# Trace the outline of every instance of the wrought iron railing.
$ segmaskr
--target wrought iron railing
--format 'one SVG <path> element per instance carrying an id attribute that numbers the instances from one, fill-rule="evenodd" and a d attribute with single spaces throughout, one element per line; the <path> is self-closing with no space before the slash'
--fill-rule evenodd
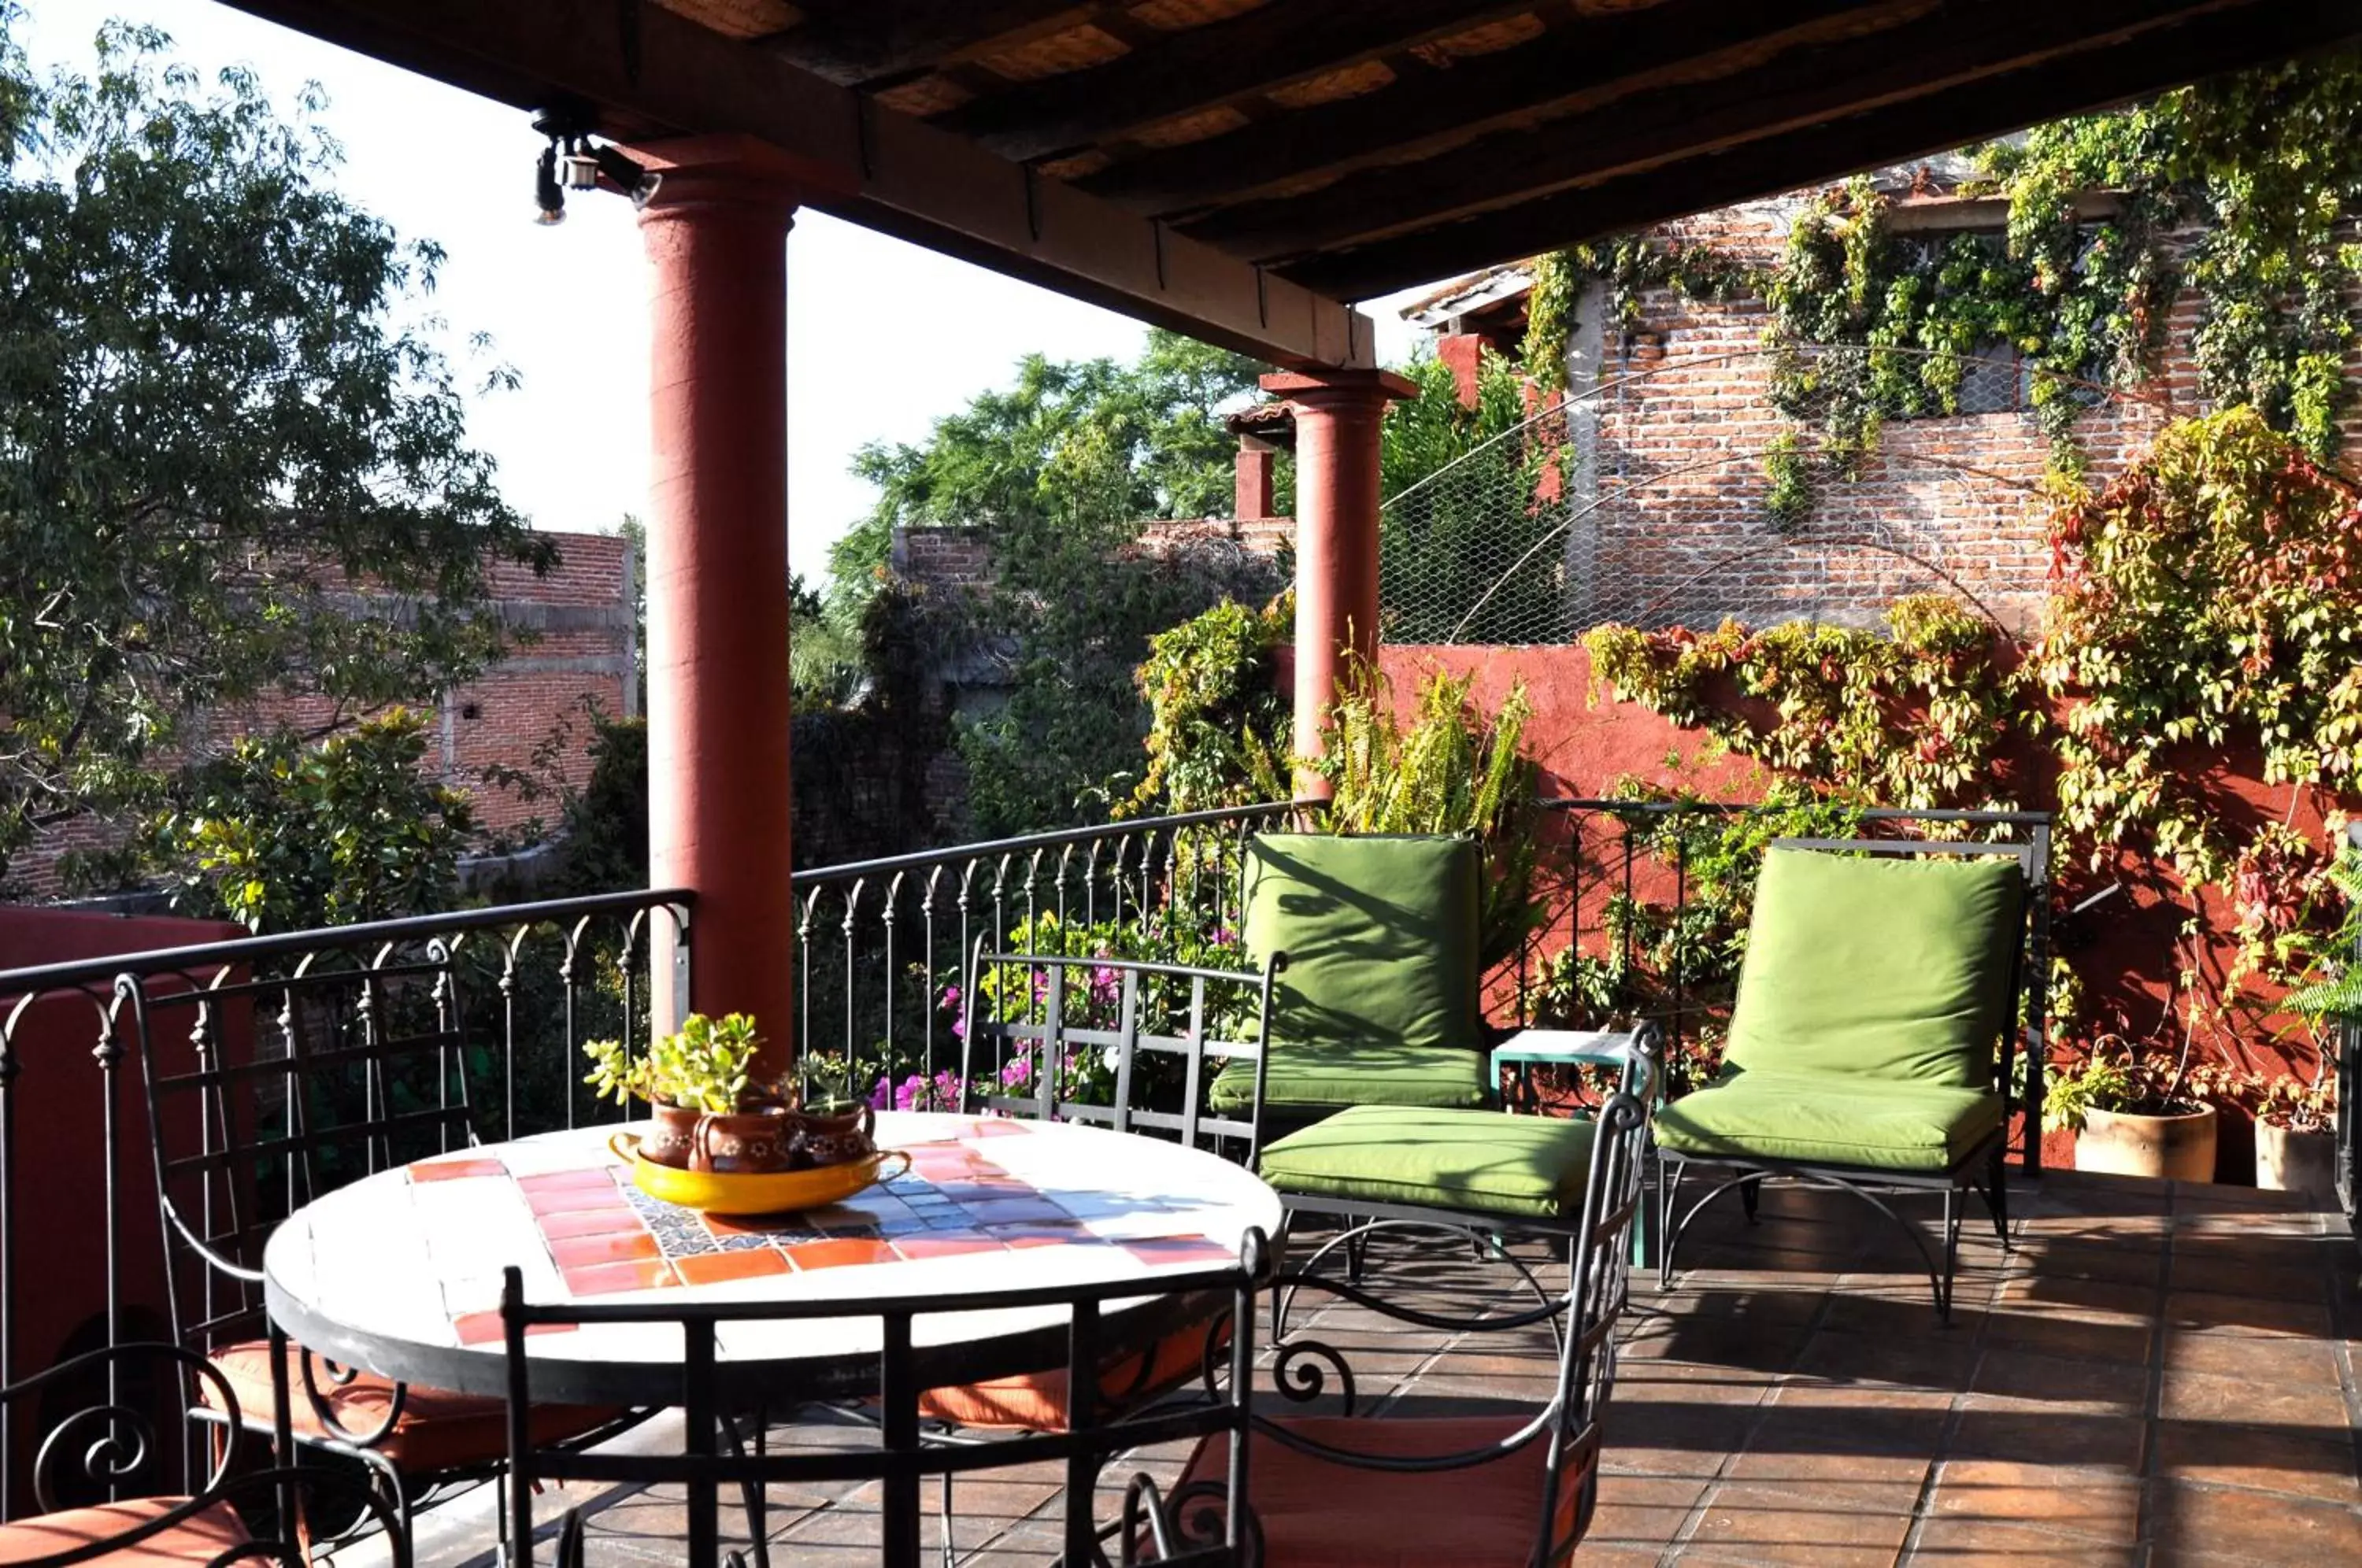
<path id="1" fill-rule="evenodd" d="M 483 1137 L 515 1136 L 607 1116 L 580 1085 L 576 1052 L 590 1034 L 647 1038 L 651 952 L 688 950 L 668 938 L 687 930 L 693 898 L 684 890 L 645 890 L 462 911 L 0 970 L 0 1386 L 82 1350 L 163 1335 L 172 1276 L 162 1249 L 144 1068 L 167 1037 L 203 1061 L 267 1060 L 307 1042 L 337 1043 L 370 1064 L 384 1062 L 388 1037 L 424 1018 L 458 1042 L 458 1080 L 426 1092 L 457 1094 Z M 0 1406 L 0 1520 L 17 1516 L 29 1461 L 14 1439 L 47 1429 L 37 1414 Z M 362 1093 L 395 1092 L 398 1087 L 372 1069 Z"/>
<path id="2" fill-rule="evenodd" d="M 1281 802 L 1148 819 L 966 845 L 803 872 L 796 876 L 797 1040 L 807 1091 L 869 1098 L 882 1077 L 891 1091 L 930 1082 L 959 1064 L 957 985 L 979 938 L 1012 950 L 1065 951 L 1089 929 L 1157 923 L 1168 944 L 1131 957 L 1177 957 L 1179 942 L 1232 947 L 1240 915 L 1242 848 L 1251 833 L 1287 822 L 1299 808 Z"/>
<path id="3" fill-rule="evenodd" d="M 301 1030 L 370 1045 L 408 1015 L 457 1040 L 469 1118 L 488 1140 L 623 1115 L 582 1088 L 579 1045 L 598 1034 L 644 1042 L 652 1024 L 650 968 L 690 927 L 690 894 L 656 889 L 519 905 L 0 971 L 0 1382 L 90 1346 L 156 1331 L 162 1252 L 138 1051 L 140 1029 L 186 1031 L 206 1050 L 241 1032 L 248 1051 L 284 1050 Z M 795 877 L 798 1054 L 808 1093 L 870 1098 L 882 1077 L 892 1090 L 960 1067 L 958 986 L 980 941 L 987 947 L 1248 966 L 1239 945 L 1245 839 L 1297 819 L 1303 806 L 1281 802 L 1002 840 L 814 870 Z M 1756 814 L 1760 808 L 1700 802 L 1577 800 L 1548 802 L 1542 887 L 1551 922 L 1488 983 L 1496 1022 L 1532 1022 L 1568 1004 L 1551 978 L 1568 948 L 1639 976 L 1651 933 L 1689 918 L 1691 836 L 1670 827 Z M 1671 959 L 1623 994 L 1628 1015 L 1660 1019 L 1680 1053 L 1727 999 L 1674 942 L 1659 947 Z M 1856 817 L 1865 832 L 2023 837 L 2047 848 L 2049 821 L 2040 813 L 1873 811 Z M 21 1496 L 22 1455 L 0 1468 L 0 1518 L 10 1518 Z M 37 1428 L 23 1413 L 0 1412 L 0 1455 L 15 1454 L 8 1424 Z M 2039 1000 L 2029 1019 L 2031 1055 L 2040 1060 Z"/>

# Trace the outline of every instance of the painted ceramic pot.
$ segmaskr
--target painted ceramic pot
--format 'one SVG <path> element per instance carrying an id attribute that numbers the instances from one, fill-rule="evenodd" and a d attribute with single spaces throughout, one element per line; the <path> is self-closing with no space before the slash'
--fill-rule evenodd
<path id="1" fill-rule="evenodd" d="M 690 1168 L 701 1113 L 696 1110 L 659 1102 L 651 1106 L 651 1127 L 637 1146 L 642 1156 L 655 1164 L 683 1169 Z"/>
<path id="2" fill-rule="evenodd" d="M 777 1174 L 813 1163 L 801 1157 L 800 1116 L 783 1103 L 748 1105 L 734 1113 L 710 1113 L 698 1118 L 689 1169 L 720 1175 Z"/>
<path id="3" fill-rule="evenodd" d="M 818 1102 L 794 1113 L 800 1124 L 799 1151 L 805 1164 L 813 1166 L 835 1165 L 866 1159 L 877 1153 L 874 1139 L 875 1110 L 866 1104 L 847 1100 Z"/>

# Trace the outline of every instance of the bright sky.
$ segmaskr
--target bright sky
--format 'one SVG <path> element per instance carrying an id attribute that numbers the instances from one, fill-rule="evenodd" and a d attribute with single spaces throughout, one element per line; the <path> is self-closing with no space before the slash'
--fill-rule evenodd
<path id="1" fill-rule="evenodd" d="M 244 63 L 282 105 L 306 80 L 320 83 L 331 100 L 323 121 L 346 151 L 345 193 L 410 238 L 433 238 L 448 253 L 430 310 L 448 325 L 441 338 L 471 390 L 495 363 L 515 368 L 523 387 L 471 398 L 469 436 L 497 458 L 504 493 L 540 527 L 604 532 L 624 513 L 646 513 L 647 357 L 645 263 L 629 204 L 610 194 L 578 193 L 561 227 L 532 223 L 532 165 L 541 145 L 524 114 L 260 20 L 211 0 L 27 0 L 18 36 L 35 68 L 89 68 L 94 33 L 109 17 L 154 24 L 173 37 L 178 56 L 206 72 Z M 1142 345 L 1145 328 L 1131 320 L 809 211 L 789 237 L 790 559 L 811 579 L 824 573 L 826 546 L 868 508 L 874 492 L 846 471 L 853 454 L 868 440 L 915 441 L 976 393 L 1006 382 L 1021 355 L 1130 358 Z M 1404 358 L 1415 334 L 1384 305 L 1374 307 L 1385 359 Z M 476 363 L 467 338 L 480 330 L 493 339 L 490 356 Z"/>

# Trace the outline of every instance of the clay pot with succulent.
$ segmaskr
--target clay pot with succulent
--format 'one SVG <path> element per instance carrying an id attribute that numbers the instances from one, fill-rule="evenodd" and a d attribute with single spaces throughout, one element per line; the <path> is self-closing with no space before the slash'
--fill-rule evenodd
<path id="1" fill-rule="evenodd" d="M 678 1032 L 655 1041 L 646 1052 L 635 1055 L 615 1040 L 589 1041 L 583 1048 L 591 1065 L 585 1080 L 602 1096 L 625 1105 L 637 1099 L 650 1106 L 653 1127 L 637 1143 L 640 1155 L 657 1165 L 719 1173 L 773 1172 L 797 1168 L 801 1127 L 790 1097 L 754 1076 L 761 1038 L 752 1015 L 733 1012 L 717 1020 L 692 1012 Z"/>

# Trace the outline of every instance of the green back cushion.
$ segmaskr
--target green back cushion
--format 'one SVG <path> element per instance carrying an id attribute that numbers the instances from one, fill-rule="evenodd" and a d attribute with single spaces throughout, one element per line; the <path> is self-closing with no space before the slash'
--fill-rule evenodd
<path id="1" fill-rule="evenodd" d="M 1733 1068 L 1760 1073 L 1842 1073 L 1983 1089 L 1992 1084 L 1994 1046 L 2010 1010 L 2012 959 L 2022 928 L 2025 883 L 2018 861 L 2003 855 L 1953 860 L 1841 855 L 1775 847 L 1767 853 L 1760 879 L 1725 1061 Z"/>
<path id="2" fill-rule="evenodd" d="M 1246 869 L 1244 942 L 1257 962 L 1282 951 L 1289 962 L 1275 982 L 1271 1039 L 1279 1045 L 1349 1048 L 1375 1044 L 1473 1048 L 1477 1045 L 1479 851 L 1473 840 L 1457 836 L 1341 836 L 1264 833 L 1249 841 Z"/>

